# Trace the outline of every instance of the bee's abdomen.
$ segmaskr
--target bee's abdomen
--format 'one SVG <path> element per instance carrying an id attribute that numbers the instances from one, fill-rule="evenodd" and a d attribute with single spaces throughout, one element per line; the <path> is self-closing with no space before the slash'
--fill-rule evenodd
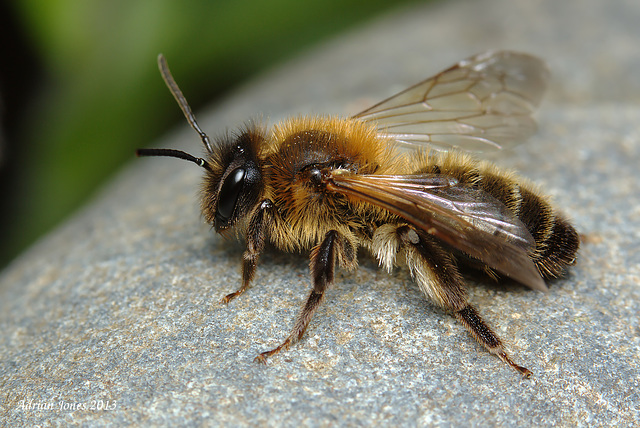
<path id="1" fill-rule="evenodd" d="M 515 201 L 518 209 L 513 211 L 529 230 L 536 243 L 536 248 L 531 257 L 544 278 L 554 278 L 562 275 L 566 266 L 573 264 L 579 247 L 579 238 L 577 233 L 570 223 L 556 212 L 546 200 L 525 187 L 518 185 L 520 197 Z"/>
<path id="2" fill-rule="evenodd" d="M 509 174 L 501 173 L 494 167 L 481 165 L 477 170 L 477 180 L 473 183 L 506 205 L 522 222 L 533 236 L 536 246 L 530 256 L 544 278 L 555 278 L 562 275 L 566 266 L 574 263 L 579 244 L 579 237 L 574 228 L 560 215 L 555 211 L 546 198 L 538 194 L 531 188 Z"/>
<path id="3" fill-rule="evenodd" d="M 464 183 L 470 184 L 483 190 L 501 202 L 519 218 L 527 228 L 535 240 L 536 246 L 530 255 L 544 278 L 553 278 L 561 276 L 567 266 L 574 263 L 579 245 L 578 234 L 568 221 L 555 211 L 545 197 L 537 193 L 531 186 L 509 173 L 504 172 L 489 164 L 476 161 L 464 155 L 453 153 L 431 156 L 423 161 L 420 172 L 424 172 L 449 175 Z"/>

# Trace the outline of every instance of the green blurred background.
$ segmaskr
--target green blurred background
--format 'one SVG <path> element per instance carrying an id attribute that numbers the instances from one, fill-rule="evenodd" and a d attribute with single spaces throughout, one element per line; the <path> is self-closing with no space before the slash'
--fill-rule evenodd
<path id="1" fill-rule="evenodd" d="M 160 79 L 156 66 L 156 56 L 160 51 L 167 57 L 194 109 L 233 90 L 234 86 L 260 71 L 328 38 L 410 1 L 366 0 L 331 0 L 319 1 L 279 0 L 268 1 L 250 0 L 221 1 L 191 0 L 14 0 L 0 4 L 0 111 L 2 115 L 0 157 L 0 268 L 85 201 L 119 166 L 132 159 L 135 148 L 146 145 L 183 119 Z"/>

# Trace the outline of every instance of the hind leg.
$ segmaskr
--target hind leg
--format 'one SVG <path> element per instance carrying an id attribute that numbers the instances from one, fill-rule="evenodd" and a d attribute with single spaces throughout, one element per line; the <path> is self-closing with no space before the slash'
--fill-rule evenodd
<path id="1" fill-rule="evenodd" d="M 497 356 L 527 378 L 532 374 L 529 370 L 514 363 L 505 351 L 501 341 L 495 333 L 482 319 L 474 307 L 468 303 L 463 279 L 457 268 L 453 256 L 446 250 L 431 236 L 406 225 L 400 226 L 385 225 L 378 230 L 373 240 L 373 250 L 381 264 L 388 268 L 393 265 L 397 252 L 401 250 L 404 252 L 411 274 L 418 284 L 421 290 L 432 300 L 440 306 L 452 312 L 479 343 L 483 345 L 488 351 Z"/>

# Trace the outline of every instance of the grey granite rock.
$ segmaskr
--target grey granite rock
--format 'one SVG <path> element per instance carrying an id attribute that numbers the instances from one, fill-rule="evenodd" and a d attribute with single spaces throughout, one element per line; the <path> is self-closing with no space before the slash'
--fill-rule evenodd
<path id="1" fill-rule="evenodd" d="M 536 1 L 489 0 L 445 2 L 402 10 L 320 47 L 247 85 L 225 103 L 199 115 L 202 127 L 216 134 L 261 114 L 271 122 L 291 114 L 352 113 L 471 54 L 488 49 L 507 48 L 530 52 L 545 58 L 553 72 L 552 86 L 539 114 L 540 132 L 529 142 L 497 161 L 540 184 L 574 221 L 584 240 L 577 266 L 545 294 L 514 286 L 481 284 L 469 288 L 471 300 L 505 339 L 514 358 L 536 373 L 527 381 L 478 346 L 456 320 L 426 301 L 403 269 L 388 276 L 365 256 L 356 274 L 340 272 L 302 342 L 262 366 L 251 361 L 260 352 L 272 348 L 284 338 L 309 288 L 306 257 L 269 251 L 262 258 L 254 288 L 225 308 L 218 299 L 238 286 L 242 245 L 214 235 L 200 219 L 196 196 L 200 170 L 181 161 L 160 159 L 136 160 L 83 210 L 16 260 L 0 277 L 0 424 L 5 426 L 118 425 L 364 425 L 637 426 L 640 422 L 640 191 L 640 4 L 635 0 Z M 187 127 L 158 144 L 197 152 L 200 148 L 198 139 Z"/>

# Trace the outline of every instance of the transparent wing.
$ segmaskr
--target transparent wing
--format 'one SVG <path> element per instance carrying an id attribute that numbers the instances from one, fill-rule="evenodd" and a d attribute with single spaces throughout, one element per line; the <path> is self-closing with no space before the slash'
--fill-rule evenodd
<path id="1" fill-rule="evenodd" d="M 481 261 L 490 267 L 534 289 L 548 290 L 529 254 L 535 248 L 535 241 L 523 223 L 503 204 L 482 190 L 458 183 L 455 179 L 435 174 L 404 175 L 400 176 L 360 175 L 338 170 L 332 172 L 327 182 L 328 189 L 381 207 L 405 219 L 412 224 L 457 249 Z"/>
<path id="2" fill-rule="evenodd" d="M 535 132 L 536 126 L 531 114 L 538 105 L 546 87 L 549 76 L 549 72 L 544 62 L 530 55 L 507 51 L 495 51 L 478 55 L 462 61 L 450 68 L 393 96 L 354 116 L 362 121 L 375 123 L 380 133 L 396 141 L 400 146 L 412 149 L 425 148 L 444 150 L 455 148 L 473 152 L 493 150 L 512 146 L 523 141 Z"/>

